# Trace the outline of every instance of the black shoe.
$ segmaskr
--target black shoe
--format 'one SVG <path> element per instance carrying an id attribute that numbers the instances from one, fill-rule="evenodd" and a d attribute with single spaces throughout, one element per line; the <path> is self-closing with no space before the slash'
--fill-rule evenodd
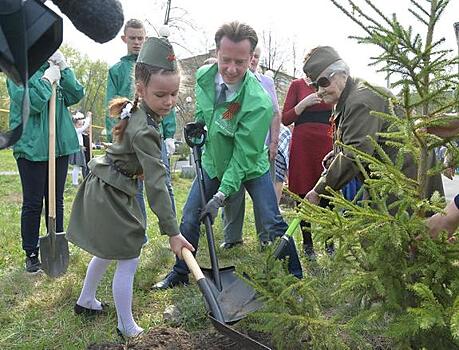
<path id="1" fill-rule="evenodd" d="M 159 289 L 161 290 L 183 285 L 188 285 L 189 281 L 188 275 L 184 274 L 180 274 L 174 271 L 171 271 L 163 280 L 157 283 L 152 286 L 152 289 Z"/>
<path id="2" fill-rule="evenodd" d="M 316 261 L 317 257 L 312 245 L 304 244 L 303 247 L 304 254 L 307 259 L 307 260 L 312 261 L 310 262 Z"/>
<path id="3" fill-rule="evenodd" d="M 38 254 L 34 253 L 33 252 L 30 256 L 26 256 L 25 262 L 26 266 L 26 272 L 30 273 L 31 274 L 35 274 L 41 271 L 41 263 L 38 257 Z"/>
<path id="4" fill-rule="evenodd" d="M 107 313 L 108 304 L 101 301 L 101 305 L 102 309 L 92 309 L 84 307 L 76 303 L 74 307 L 74 310 L 75 314 L 80 315 L 91 317 L 93 316 L 102 315 Z"/>
<path id="5" fill-rule="evenodd" d="M 220 249 L 231 249 L 237 246 L 238 245 L 242 245 L 243 243 L 243 241 L 235 241 L 237 242 L 233 242 L 229 243 L 230 242 L 224 242 L 220 245 Z"/>

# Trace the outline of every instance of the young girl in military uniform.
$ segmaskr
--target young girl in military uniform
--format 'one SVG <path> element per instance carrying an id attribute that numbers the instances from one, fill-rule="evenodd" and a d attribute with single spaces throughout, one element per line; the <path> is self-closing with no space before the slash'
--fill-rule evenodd
<path id="1" fill-rule="evenodd" d="M 161 234 L 168 234 L 171 250 L 180 256 L 182 247 L 195 250 L 180 233 L 166 185 L 166 171 L 161 159 L 161 137 L 159 131 L 159 124 L 163 116 L 167 115 L 176 103 L 180 79 L 172 47 L 166 39 L 149 38 L 143 46 L 136 63 L 135 70 L 136 98 L 132 104 L 126 99 L 119 99 L 112 101 L 110 109 L 111 115 L 118 115 L 121 120 L 114 128 L 115 142 L 106 150 L 106 155 L 92 160 L 89 164 L 91 172 L 81 185 L 74 201 L 67 234 L 68 240 L 95 256 L 89 264 L 81 294 L 74 307 L 75 314 L 96 315 L 104 312 L 105 304 L 95 298 L 96 290 L 108 266 L 112 260 L 118 261 L 113 280 L 113 294 L 118 320 L 117 332 L 123 337 L 136 337 L 144 330 L 133 320 L 132 310 L 133 279 L 139 260 L 140 251 L 146 240 L 144 220 L 140 207 L 135 198 L 138 177 L 143 176 L 149 205 L 158 218 Z"/>

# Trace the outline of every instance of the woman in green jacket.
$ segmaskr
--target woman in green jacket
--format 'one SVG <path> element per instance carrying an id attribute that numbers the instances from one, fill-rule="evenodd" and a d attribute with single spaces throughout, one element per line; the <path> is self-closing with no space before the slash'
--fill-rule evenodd
<path id="1" fill-rule="evenodd" d="M 56 151 L 56 232 L 63 232 L 63 216 L 64 208 L 63 195 L 68 168 L 68 156 L 79 151 L 79 144 L 69 111 L 67 107 L 79 102 L 85 94 L 82 86 L 77 80 L 73 71 L 68 68 L 63 55 L 58 51 L 28 80 L 30 99 L 30 114 L 21 138 L 13 147 L 13 153 L 16 160 L 21 180 L 23 199 L 21 218 L 21 226 L 22 246 L 26 256 L 26 271 L 30 273 L 37 273 L 41 266 L 38 256 L 38 245 L 43 199 L 46 198 L 46 217 L 48 212 L 48 145 L 49 133 L 48 114 L 49 102 L 52 92 L 52 84 L 57 82 L 56 111 Z M 15 128 L 21 121 L 21 107 L 23 91 L 23 87 L 16 85 L 12 80 L 7 80 L 7 86 L 10 99 L 10 127 Z"/>
<path id="2" fill-rule="evenodd" d="M 104 304 L 97 300 L 95 296 L 98 285 L 112 260 L 117 260 L 117 266 L 113 280 L 113 296 L 118 318 L 117 332 L 122 337 L 135 337 L 142 333 L 143 329 L 137 325 L 132 315 L 132 300 L 134 275 L 138 265 L 141 248 L 146 241 L 145 224 L 140 206 L 135 197 L 137 190 L 137 177 L 143 177 L 148 200 L 150 207 L 158 218 L 161 233 L 168 235 L 171 248 L 175 254 L 181 255 L 181 250 L 184 246 L 193 252 L 193 248 L 180 233 L 166 185 L 166 170 L 161 160 L 161 138 L 159 126 L 162 117 L 168 114 L 176 103 L 180 79 L 172 47 L 167 40 L 152 37 L 147 40 L 141 49 L 135 68 L 136 97 L 133 104 L 123 98 L 113 101 L 111 108 L 111 115 L 119 115 L 121 119 L 114 129 L 115 141 L 107 150 L 106 155 L 92 160 L 89 164 L 91 171 L 80 186 L 74 202 L 67 232 L 68 240 L 94 255 L 88 266 L 87 273 L 81 293 L 74 308 L 75 314 L 92 315 L 104 313 Z"/>

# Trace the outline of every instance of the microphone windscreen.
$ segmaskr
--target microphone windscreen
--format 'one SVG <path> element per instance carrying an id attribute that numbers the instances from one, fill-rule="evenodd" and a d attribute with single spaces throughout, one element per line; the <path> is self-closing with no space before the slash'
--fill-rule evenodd
<path id="1" fill-rule="evenodd" d="M 98 43 L 104 43 L 116 37 L 124 22 L 124 17 L 121 3 L 117 0 L 51 0 L 60 10 L 64 14 L 68 17 L 77 29 Z"/>

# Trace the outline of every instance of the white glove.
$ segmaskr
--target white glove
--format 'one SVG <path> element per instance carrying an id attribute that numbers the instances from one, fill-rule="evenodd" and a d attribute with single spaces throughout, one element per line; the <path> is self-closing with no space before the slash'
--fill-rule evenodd
<path id="1" fill-rule="evenodd" d="M 63 54 L 58 50 L 47 60 L 57 65 L 58 65 L 60 70 L 63 70 L 68 67 L 67 63 Z"/>
<path id="2" fill-rule="evenodd" d="M 165 141 L 166 149 L 167 156 L 169 157 L 174 154 L 175 150 L 175 140 L 172 138 L 167 138 L 163 141 Z"/>
<path id="3" fill-rule="evenodd" d="M 49 68 L 45 70 L 44 75 L 43 73 L 42 79 L 45 79 L 49 81 L 51 85 L 54 83 L 59 81 L 61 77 L 60 71 L 58 66 L 51 64 Z"/>

